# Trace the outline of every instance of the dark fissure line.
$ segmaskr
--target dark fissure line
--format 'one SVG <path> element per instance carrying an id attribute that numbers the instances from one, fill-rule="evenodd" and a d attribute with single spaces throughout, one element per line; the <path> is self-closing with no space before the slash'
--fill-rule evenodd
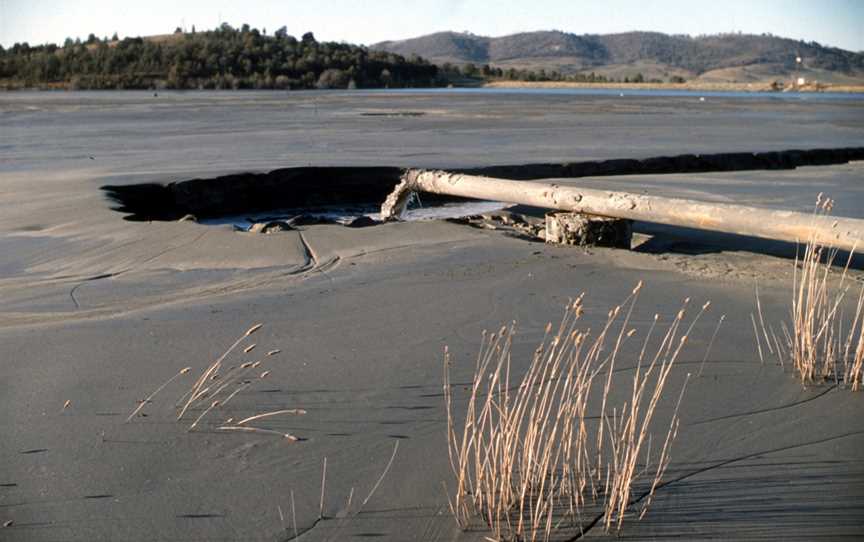
<path id="1" fill-rule="evenodd" d="M 824 390 L 814 396 L 791 403 L 774 407 L 766 408 L 743 413 L 734 414 L 722 416 L 694 422 L 687 425 L 698 425 L 729 419 L 772 412 L 786 409 L 805 404 L 818 399 L 824 396 L 833 390 L 838 389 L 836 384 L 828 387 Z"/>
<path id="2" fill-rule="evenodd" d="M 311 263 L 313 268 L 319 266 L 319 262 L 317 256 L 315 252 L 306 240 L 302 233 L 299 233 L 299 238 L 303 247 L 307 261 L 307 264 Z"/>
<path id="3" fill-rule="evenodd" d="M 317 518 L 309 527 L 302 529 L 297 530 L 297 534 L 285 539 L 285 542 L 293 541 L 298 539 L 316 527 L 319 523 L 328 519 L 328 518 L 322 516 Z"/>
<path id="4" fill-rule="evenodd" d="M 770 454 L 833 441 L 852 436 L 864 434 L 864 431 L 855 431 L 813 441 L 785 446 L 753 453 L 719 462 L 690 472 L 673 479 L 663 482 L 657 485 L 654 492 L 697 475 L 738 462 Z M 605 514 L 598 514 L 582 532 L 567 540 L 567 542 L 571 542 L 583 538 L 594 527 L 601 521 Z M 652 492 L 646 491 L 639 496 L 630 501 L 628 508 L 634 506 L 648 497 Z"/>
<path id="5" fill-rule="evenodd" d="M 74 305 L 76 310 L 80 309 L 80 305 L 75 296 L 75 292 L 79 287 L 88 282 L 104 279 L 111 278 L 117 275 L 116 273 L 109 273 L 107 274 L 102 274 L 91 277 L 86 278 L 81 281 L 71 288 L 69 295 Z"/>

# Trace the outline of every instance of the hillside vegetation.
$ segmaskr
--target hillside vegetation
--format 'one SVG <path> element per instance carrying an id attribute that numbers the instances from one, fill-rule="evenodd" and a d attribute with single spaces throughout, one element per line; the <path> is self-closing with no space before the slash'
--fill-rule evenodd
<path id="1" fill-rule="evenodd" d="M 800 76 L 811 82 L 856 86 L 864 82 L 864 54 L 767 35 L 730 34 L 696 37 L 639 32 L 605 35 L 579 35 L 555 31 L 530 32 L 495 38 L 446 31 L 409 40 L 378 43 L 368 48 L 344 43 L 318 42 L 311 32 L 298 39 L 287 34 L 284 26 L 271 35 L 245 25 L 238 29 L 225 24 L 212 31 L 167 34 L 142 38 L 98 39 L 92 34 L 86 41 L 67 39 L 63 46 L 16 44 L 8 49 L 0 48 L 0 88 L 143 89 L 277 89 L 421 87 L 515 81 L 611 83 L 763 83 L 762 88 L 781 89 Z"/>
<path id="2" fill-rule="evenodd" d="M 722 81 L 744 81 L 791 77 L 795 73 L 828 81 L 848 82 L 864 80 L 864 54 L 821 45 L 815 42 L 798 41 L 769 35 L 727 34 L 696 37 L 648 32 L 634 32 L 605 35 L 579 35 L 556 31 L 541 31 L 494 38 L 461 33 L 443 32 L 408 40 L 383 42 L 373 45 L 370 49 L 393 52 L 403 55 L 419 55 L 448 69 L 448 64 L 476 66 L 481 72 L 487 64 L 486 72 L 500 70 L 505 78 L 519 78 L 519 71 L 532 71 L 539 80 L 541 69 L 547 78 L 558 76 L 587 76 L 592 73 L 597 78 L 622 80 L 629 75 L 631 79 L 640 74 L 646 79 L 702 79 Z M 798 67 L 796 57 L 803 59 Z"/>
<path id="3" fill-rule="evenodd" d="M 151 88 L 202 89 L 288 89 L 426 86 L 441 84 L 437 67 L 419 58 L 407 59 L 401 55 L 348 44 L 316 41 L 312 33 L 307 33 L 299 40 L 287 34 L 283 27 L 271 37 L 245 24 L 239 30 L 225 24 L 213 31 L 182 33 L 144 38 L 101 40 L 92 35 L 86 42 L 68 39 L 63 46 L 47 45 L 31 47 L 26 43 L 14 45 L 7 50 L 0 47 L 0 88 L 32 87 L 98 89 L 146 89 Z"/>

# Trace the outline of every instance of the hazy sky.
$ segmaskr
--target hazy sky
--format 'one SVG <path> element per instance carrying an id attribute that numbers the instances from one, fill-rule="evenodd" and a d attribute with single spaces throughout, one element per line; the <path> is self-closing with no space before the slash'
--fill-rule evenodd
<path id="1" fill-rule="evenodd" d="M 169 33 L 179 26 L 210 29 L 225 21 L 235 27 L 245 23 L 271 32 L 284 25 L 296 36 L 312 30 L 318 39 L 368 44 L 389 39 L 402 39 L 444 30 L 469 31 L 476 34 L 497 36 L 532 30 L 556 29 L 577 33 L 608 33 L 635 30 L 649 30 L 673 33 L 699 34 L 738 31 L 749 33 L 769 32 L 781 36 L 818 42 L 857 51 L 864 50 L 864 0 L 444 0 L 248 0 L 243 2 L 220 0 L 0 0 L 0 43 L 7 47 L 16 42 L 28 41 L 31 45 L 49 42 L 62 43 L 66 37 L 85 37 L 91 32 L 101 37 L 118 33 L 120 37 Z"/>

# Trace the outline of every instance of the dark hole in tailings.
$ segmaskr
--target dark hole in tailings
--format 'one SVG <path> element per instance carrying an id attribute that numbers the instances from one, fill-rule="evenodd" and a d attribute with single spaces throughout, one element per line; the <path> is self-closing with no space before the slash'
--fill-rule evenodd
<path id="1" fill-rule="evenodd" d="M 328 206 L 353 206 L 374 201 L 381 202 L 399 181 L 402 169 L 394 167 L 299 167 L 278 169 L 265 173 L 238 173 L 207 179 L 194 179 L 164 184 L 156 183 L 102 187 L 118 205 L 113 209 L 128 214 L 126 220 L 177 220 L 189 214 L 201 219 L 270 211 L 287 208 L 318 208 Z"/>
<path id="2" fill-rule="evenodd" d="M 127 214 L 126 219 L 139 221 L 156 220 L 174 221 L 190 214 L 201 220 L 288 210 L 295 212 L 313 214 L 317 210 L 332 208 L 349 208 L 360 215 L 377 209 L 399 181 L 404 169 L 397 167 L 296 167 L 278 169 L 264 173 L 237 173 L 209 179 L 192 179 L 161 184 L 157 183 L 102 186 L 109 198 L 116 203 L 114 210 Z M 864 147 L 848 148 L 776 151 L 753 153 L 688 154 L 634 159 L 490 166 L 458 169 L 440 168 L 462 173 L 518 180 L 597 176 L 793 169 L 800 166 L 843 164 L 853 160 L 864 160 Z M 423 206 L 432 207 L 466 200 L 459 198 L 423 194 L 421 198 Z"/>

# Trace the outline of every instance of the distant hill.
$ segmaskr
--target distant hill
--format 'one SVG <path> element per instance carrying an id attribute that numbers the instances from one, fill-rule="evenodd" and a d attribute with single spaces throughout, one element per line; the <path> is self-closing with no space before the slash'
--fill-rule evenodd
<path id="1" fill-rule="evenodd" d="M 592 72 L 614 78 L 633 77 L 638 71 L 647 79 L 655 78 L 665 80 L 672 76 L 718 82 L 749 82 L 791 77 L 796 71 L 796 56 L 802 57 L 801 76 L 830 83 L 852 83 L 864 81 L 864 54 L 818 44 L 767 35 L 729 34 L 695 37 L 648 32 L 633 32 L 603 35 L 579 35 L 556 31 L 539 31 L 492 38 L 465 33 L 443 32 L 406 40 L 381 42 L 373 45 L 369 49 L 391 52 L 405 56 L 418 55 L 437 64 L 486 64 L 505 69 L 509 68 L 554 71 L 566 75 Z"/>

